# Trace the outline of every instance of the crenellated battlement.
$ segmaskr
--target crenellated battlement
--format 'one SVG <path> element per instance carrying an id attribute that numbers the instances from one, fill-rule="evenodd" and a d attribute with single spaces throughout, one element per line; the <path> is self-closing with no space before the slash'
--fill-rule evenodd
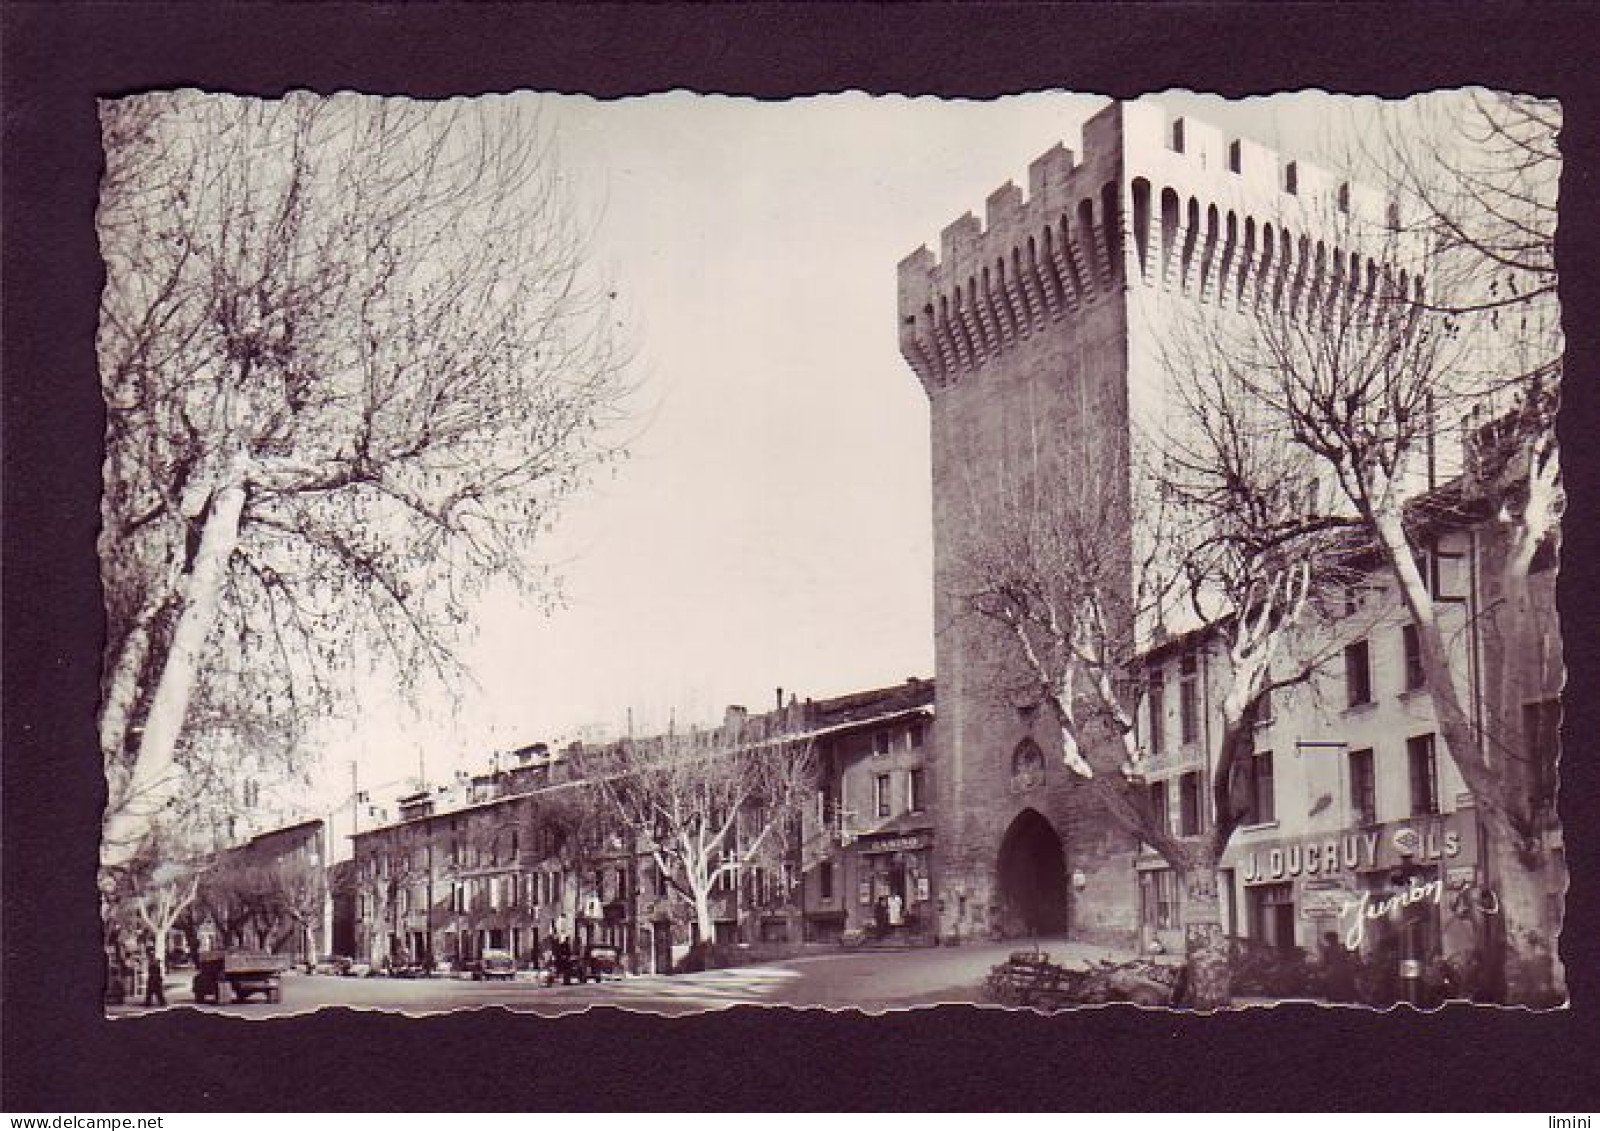
<path id="1" fill-rule="evenodd" d="M 1417 249 L 1400 231 L 1400 217 L 1380 193 L 1243 138 L 1229 138 L 1210 124 L 1169 114 L 1152 102 L 1113 103 L 1084 123 L 1082 155 L 1059 143 L 1029 165 L 1027 193 L 1010 180 L 988 195 L 982 221 L 968 211 L 941 231 L 938 256 L 921 246 L 898 265 L 901 351 L 930 392 L 1054 323 L 1079 316 L 1140 286 L 1222 306 L 1249 307 L 1265 303 L 1294 312 L 1345 306 L 1353 310 L 1376 310 L 1380 298 L 1421 294 Z"/>

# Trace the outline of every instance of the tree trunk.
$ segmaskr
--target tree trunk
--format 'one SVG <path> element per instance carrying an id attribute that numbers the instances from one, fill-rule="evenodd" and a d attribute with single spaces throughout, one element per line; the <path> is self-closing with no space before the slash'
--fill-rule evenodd
<path id="1" fill-rule="evenodd" d="M 139 613 L 126 636 L 108 677 L 100 723 L 101 747 L 109 772 L 121 758 L 128 729 L 139 693 L 139 677 L 145 666 L 150 644 L 150 627 L 161 606 L 159 602 L 151 601 Z M 122 794 L 113 793 L 112 805 L 121 804 Z"/>
<path id="2" fill-rule="evenodd" d="M 1486 806 L 1500 807 L 1503 795 L 1499 781 L 1488 765 L 1477 731 L 1457 687 L 1436 606 L 1415 560 L 1398 515 L 1374 515 L 1373 522 L 1387 560 L 1397 580 L 1403 602 L 1416 627 L 1424 675 L 1443 743 L 1469 790 Z"/>
<path id="3" fill-rule="evenodd" d="M 1553 862 L 1542 844 L 1530 841 L 1540 835 L 1542 810 L 1546 805 L 1539 772 L 1526 764 L 1522 716 L 1523 681 L 1521 677 L 1533 615 L 1525 568 L 1507 567 L 1502 574 L 1502 604 L 1495 612 L 1490 628 L 1501 636 L 1500 672 L 1490 681 L 1485 713 L 1494 744 L 1503 752 L 1498 757 L 1470 720 L 1454 681 L 1443 636 L 1432 602 L 1397 522 L 1377 523 L 1390 563 L 1401 583 L 1401 593 L 1417 625 L 1426 679 L 1445 747 L 1482 812 L 1485 834 L 1484 852 L 1501 907 L 1498 929 L 1504 932 L 1504 970 L 1496 973 L 1509 1003 L 1549 1007 L 1565 1000 L 1565 987 L 1556 946 L 1557 925 L 1551 921 L 1547 900 Z"/>
<path id="4" fill-rule="evenodd" d="M 715 941 L 715 924 L 711 912 L 710 891 L 696 891 L 694 899 L 696 922 L 700 943 L 706 946 L 712 945 Z"/>
<path id="5" fill-rule="evenodd" d="M 1177 877 L 1185 884 L 1184 916 L 1185 952 L 1188 968 L 1186 1004 L 1200 1010 L 1215 1010 L 1232 1004 L 1229 944 L 1221 918 L 1218 871 L 1215 860 L 1197 861 Z"/>
<path id="6" fill-rule="evenodd" d="M 173 795 L 178 784 L 171 770 L 208 636 L 216 618 L 229 560 L 236 546 L 246 493 L 243 483 L 231 483 L 213 493 L 185 592 L 185 602 L 145 720 L 143 736 L 119 806 L 107 812 L 102 839 L 102 863 L 119 864 L 130 858 L 148 832 L 154 818 Z"/>
<path id="7" fill-rule="evenodd" d="M 1499 916 L 1486 916 L 1488 931 L 1499 945 L 1488 948 L 1490 960 L 1502 953 L 1504 1001 L 1543 1009 L 1558 1006 L 1567 1001 L 1564 974 L 1558 952 L 1559 921 L 1550 913 L 1549 892 L 1557 886 L 1559 865 L 1548 851 L 1528 849 L 1518 843 L 1518 838 L 1492 821 L 1486 822 L 1484 853 L 1490 866 L 1491 883 L 1498 903 Z"/>

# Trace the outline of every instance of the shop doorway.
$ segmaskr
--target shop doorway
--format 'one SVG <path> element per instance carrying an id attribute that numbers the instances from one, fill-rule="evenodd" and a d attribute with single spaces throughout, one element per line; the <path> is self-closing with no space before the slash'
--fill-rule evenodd
<path id="1" fill-rule="evenodd" d="M 998 874 L 1001 909 L 1001 930 L 1008 935 L 1060 936 L 1066 934 L 1069 923 L 1069 883 L 1063 843 L 1050 822 L 1035 810 L 1026 809 L 1014 819 L 1002 839 L 998 860 Z"/>
<path id="2" fill-rule="evenodd" d="M 909 905 L 910 892 L 907 887 L 907 872 L 905 864 L 900 861 L 897 856 L 890 865 L 888 875 L 888 886 L 890 895 L 899 899 L 903 906 Z"/>
<path id="3" fill-rule="evenodd" d="M 654 972 L 663 974 L 671 973 L 673 968 L 672 947 L 672 925 L 669 919 L 660 919 L 655 922 L 652 937 L 654 952 Z"/>
<path id="4" fill-rule="evenodd" d="M 1296 947 L 1295 926 L 1295 910 L 1293 885 L 1288 883 L 1258 885 L 1249 890 L 1253 904 L 1253 935 L 1265 945 L 1278 949 L 1290 949 Z"/>

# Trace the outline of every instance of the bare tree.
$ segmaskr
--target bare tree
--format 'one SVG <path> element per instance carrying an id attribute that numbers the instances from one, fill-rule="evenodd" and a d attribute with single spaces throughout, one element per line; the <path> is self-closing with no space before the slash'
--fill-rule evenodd
<path id="1" fill-rule="evenodd" d="M 200 925 L 209 920 L 219 934 L 222 947 L 245 945 L 245 930 L 249 925 L 253 910 L 254 891 L 259 887 L 255 865 L 239 853 L 224 853 L 203 877 L 191 910 L 197 932 Z"/>
<path id="2" fill-rule="evenodd" d="M 150 932 L 158 955 L 165 957 L 169 933 L 193 900 L 199 881 L 199 874 L 177 863 L 162 862 L 153 873 L 149 887 L 138 897 L 137 907 L 141 919 Z"/>
<path id="3" fill-rule="evenodd" d="M 1505 993 L 1510 1001 L 1544 1006 L 1564 998 L 1564 977 L 1556 947 L 1561 920 L 1547 898 L 1565 887 L 1564 863 L 1551 849 L 1551 835 L 1559 828 L 1555 790 L 1560 743 L 1530 741 L 1526 716 L 1528 658 L 1540 652 L 1536 568 L 1538 556 L 1558 557 L 1565 498 L 1556 431 L 1563 351 L 1555 254 L 1561 111 L 1554 102 L 1518 95 L 1473 91 L 1457 96 L 1441 116 L 1454 144 L 1408 147 L 1398 187 L 1420 201 L 1419 216 L 1438 247 L 1432 259 L 1439 282 L 1425 298 L 1437 319 L 1472 345 L 1469 394 L 1481 398 L 1468 420 L 1468 457 L 1461 488 L 1470 504 L 1490 515 L 1492 535 L 1485 558 L 1491 600 L 1482 611 L 1485 634 L 1495 645 L 1499 670 L 1486 682 L 1481 726 L 1464 708 L 1435 642 L 1437 633 L 1424 630 L 1424 660 L 1448 748 L 1486 818 L 1487 850 L 1498 889 L 1506 939 Z M 1420 624 L 1434 616 L 1425 582 L 1391 551 L 1407 602 Z M 1545 578 L 1543 605 L 1554 602 Z M 1385 546 L 1395 546 L 1392 527 Z"/>
<path id="4" fill-rule="evenodd" d="M 277 950 L 287 944 L 304 959 L 315 959 L 311 942 L 312 936 L 322 922 L 326 889 L 322 867 L 298 854 L 274 860 L 266 870 L 269 897 L 278 921 L 273 949 Z"/>
<path id="5" fill-rule="evenodd" d="M 98 346 L 108 415 L 102 554 L 109 632 L 100 733 L 110 789 L 102 854 L 109 863 L 132 854 L 154 817 L 208 779 L 219 731 L 262 738 L 289 764 L 298 727 L 340 704 L 359 665 L 379 662 L 405 683 L 457 675 L 453 656 L 475 595 L 499 577 L 547 598 L 553 590 L 532 555 L 563 503 L 614 450 L 606 435 L 619 410 L 624 362 L 608 298 L 585 284 L 581 244 L 535 122 L 512 103 L 439 103 L 296 95 L 274 103 L 186 92 L 102 104 L 107 167 L 98 222 L 107 273 Z"/>
<path id="6" fill-rule="evenodd" d="M 1425 298 L 1431 309 L 1449 315 L 1492 314 L 1491 327 L 1502 335 L 1521 339 L 1533 363 L 1523 372 L 1501 371 L 1498 377 L 1515 381 L 1560 364 L 1559 300 L 1554 238 L 1557 229 L 1562 113 L 1557 102 L 1524 95 L 1470 88 L 1412 99 L 1387 109 L 1374 151 L 1363 154 L 1373 177 L 1405 202 L 1405 222 L 1428 235 L 1435 250 L 1436 286 Z"/>
<path id="7" fill-rule="evenodd" d="M 736 882 L 747 863 L 766 860 L 792 828 L 815 780 L 814 760 L 809 741 L 779 733 L 769 733 L 758 723 L 733 720 L 722 727 L 628 740 L 588 757 L 585 769 L 607 805 L 634 834 L 641 851 L 648 851 L 667 884 L 693 906 L 699 941 L 709 944 L 715 937 L 712 897 L 720 881 Z"/>
<path id="8" fill-rule="evenodd" d="M 1239 421 L 1215 415 L 1192 438 L 1188 463 L 1144 470 L 1129 487 L 1107 469 L 1069 471 L 1038 453 L 1022 468 L 1007 468 L 971 491 L 972 528 L 984 532 L 967 545 L 956 572 L 960 607 L 1001 629 L 993 645 L 1006 664 L 1004 696 L 1048 708 L 1057 725 L 1065 763 L 1115 825 L 1161 854 L 1184 886 L 1185 947 L 1190 969 L 1189 1002 L 1202 1009 L 1225 1005 L 1231 997 L 1228 946 L 1220 918 L 1217 867 L 1244 813 L 1245 769 L 1254 750 L 1254 729 L 1267 693 L 1306 679 L 1320 661 L 1284 648 L 1314 591 L 1337 562 L 1337 534 L 1330 529 L 1291 548 L 1283 539 L 1289 524 L 1285 508 L 1295 477 L 1280 465 L 1283 498 L 1246 502 L 1235 487 L 1243 463 L 1267 460 Z M 1180 619 L 1226 647 L 1228 685 L 1223 701 L 1223 734 L 1204 833 L 1178 836 L 1152 806 L 1135 719 L 1145 686 L 1144 661 L 1160 632 Z"/>
<path id="9" fill-rule="evenodd" d="M 1475 96 L 1449 104 L 1446 124 L 1478 133 L 1461 146 L 1431 135 L 1402 134 L 1410 148 L 1392 160 L 1422 211 L 1395 209 L 1383 226 L 1346 219 L 1331 257 L 1288 254 L 1261 264 L 1262 285 L 1228 317 L 1213 318 L 1204 350 L 1234 402 L 1254 405 L 1256 434 L 1291 444 L 1332 488 L 1333 510 L 1356 524 L 1394 580 L 1417 633 L 1423 670 L 1446 748 L 1478 805 L 1507 938 L 1506 993 L 1510 1000 L 1536 1005 L 1560 1000 L 1562 981 L 1546 894 L 1559 888 L 1560 862 L 1550 850 L 1554 809 L 1554 749 L 1529 743 L 1524 724 L 1526 662 L 1539 629 L 1532 577 L 1537 554 L 1557 550 L 1564 499 L 1554 426 L 1559 397 L 1560 337 L 1554 314 L 1554 108 L 1531 100 Z M 1441 521 L 1481 525 L 1489 519 L 1481 560 L 1491 580 L 1477 628 L 1498 643 L 1498 671 L 1484 685 L 1481 723 L 1451 659 L 1448 635 L 1425 562 L 1425 531 Z M 1439 456 L 1465 418 L 1463 474 L 1433 491 Z M 1436 161 L 1417 156 L 1428 144 L 1444 156 Z"/>
<path id="10" fill-rule="evenodd" d="M 166 956 L 169 935 L 189 910 L 212 863 L 208 857 L 184 857 L 181 842 L 171 837 L 162 826 L 157 826 L 142 844 L 140 852 L 116 868 L 105 872 L 110 918 L 137 932 L 148 933 L 159 956 Z"/>

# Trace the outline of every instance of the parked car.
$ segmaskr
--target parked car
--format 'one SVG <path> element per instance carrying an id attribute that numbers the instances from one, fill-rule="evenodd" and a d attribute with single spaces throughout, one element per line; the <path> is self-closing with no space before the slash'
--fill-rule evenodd
<path id="1" fill-rule="evenodd" d="M 311 973 L 322 975 L 343 976 L 348 976 L 354 961 L 348 956 L 324 955 L 319 958 L 312 967 Z"/>
<path id="2" fill-rule="evenodd" d="M 617 947 L 606 944 L 593 944 L 585 948 L 579 969 L 580 981 L 600 981 L 607 978 L 622 978 L 621 956 Z"/>
<path id="3" fill-rule="evenodd" d="M 472 976 L 474 981 L 499 979 L 510 980 L 514 978 L 516 971 L 516 963 L 514 957 L 509 951 L 496 949 L 486 949 L 473 966 Z"/>

